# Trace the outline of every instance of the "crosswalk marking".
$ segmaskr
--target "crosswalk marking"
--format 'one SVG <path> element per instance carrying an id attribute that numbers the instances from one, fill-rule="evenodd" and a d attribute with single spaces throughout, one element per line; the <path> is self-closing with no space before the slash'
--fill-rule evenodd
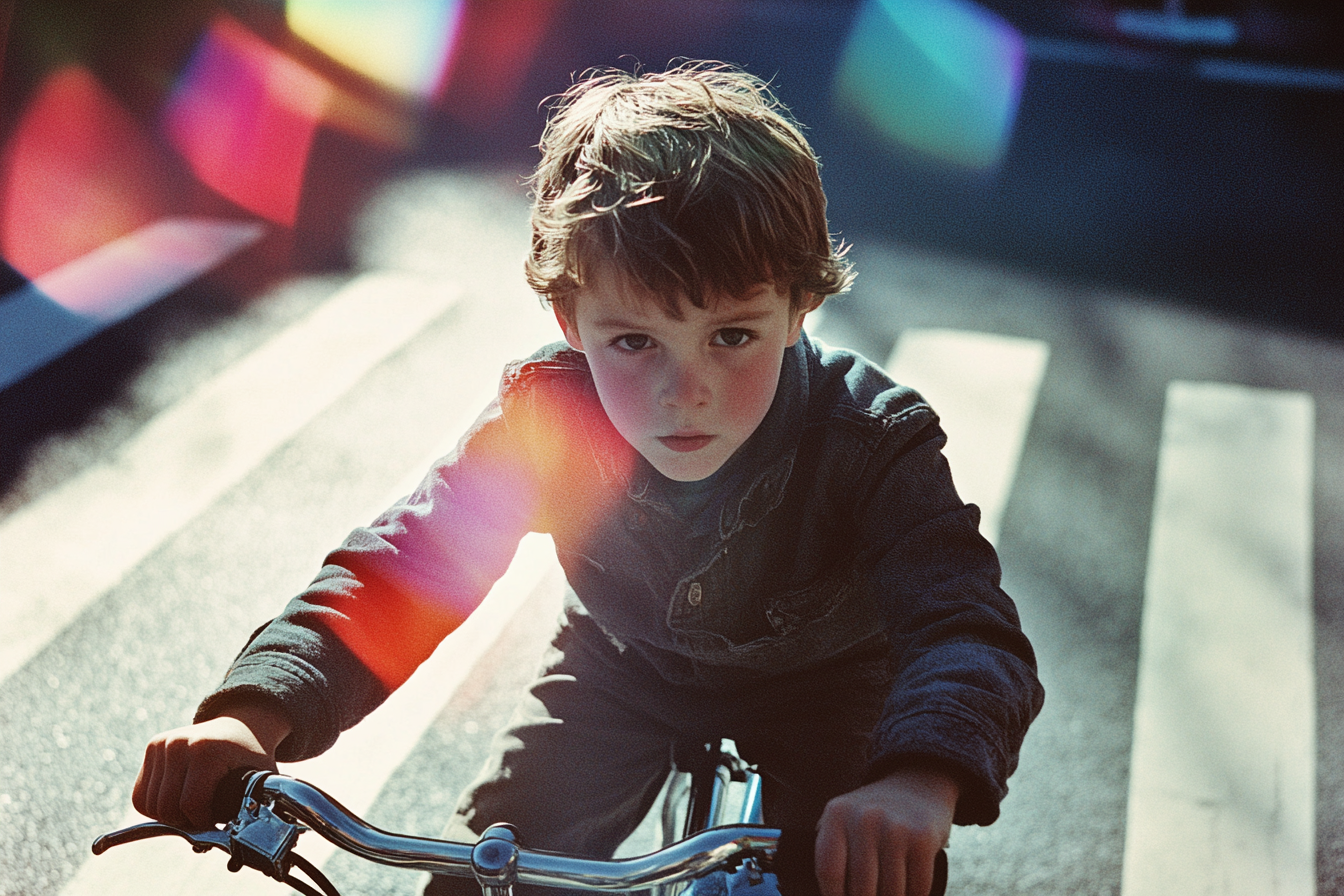
<path id="1" fill-rule="evenodd" d="M 330 751 L 312 760 L 285 766 L 284 770 L 331 790 L 351 811 L 365 812 L 424 731 L 520 608 L 553 619 L 558 611 L 559 587 L 528 596 L 560 569 L 548 538 L 530 535 L 522 542 L 514 561 L 482 605 L 386 703 L 341 738 Z M 232 896 L 272 894 L 277 884 L 256 874 L 228 874 L 221 856 L 198 857 L 176 839 L 159 839 L 121 848 L 83 863 L 62 891 L 63 896 L 155 893 Z M 352 525 L 369 519 L 415 488 L 435 460 L 447 453 L 493 395 L 496 387 L 495 373 L 507 359 L 525 353 L 550 334 L 551 323 L 542 314 L 520 320 L 505 333 L 491 329 L 467 353 L 456 355 L 451 380 L 459 386 L 450 405 L 460 417 L 441 428 L 447 439 L 422 456 L 389 491 L 352 516 Z M 319 863 L 334 849 L 314 835 L 301 842 L 301 854 Z M 556 599 L 555 612 L 539 608 L 549 594 Z M 123 820 L 123 826 L 145 820 L 132 811 Z M 481 370 L 456 369 L 465 364 Z M 355 329 L 364 323 L 355 317 Z"/>
<path id="2" fill-rule="evenodd" d="M 1171 384 L 1153 522 L 1122 893 L 1127 896 L 1174 892 L 1303 896 L 1314 892 L 1314 711 L 1310 598 L 1312 404 L 1309 396 L 1214 384 Z M 996 540 L 1049 355 L 1045 343 L 945 330 L 910 330 L 892 352 L 887 370 L 927 395 L 951 436 L 947 452 L 962 495 L 982 506 L 985 535 Z M 328 787 L 355 812 L 364 812 L 511 611 L 555 562 L 536 545 L 521 551 L 510 572 L 512 597 L 493 595 L 462 631 L 448 640 L 402 692 L 323 757 L 288 770 Z M 178 840 L 123 847 L 82 866 L 60 896 L 112 896 L 133 892 L 213 894 L 269 893 L 279 885 L 255 875 L 228 875 L 219 856 L 196 857 Z M 1205 605 L 1157 608 L 1163 594 L 1237 599 L 1236 612 L 1211 615 Z M 0 661 L 9 644 L 10 592 L 0 592 Z M 6 524 L 0 524 L 0 566 L 14 556 Z M 1201 698 L 1201 714 L 1170 700 L 1183 690 Z M 1231 694 L 1246 702 L 1237 711 L 1213 706 L 1214 698 Z M 302 852 L 324 855 L 310 835 Z M 96 595 L 119 579 L 125 568 L 106 578 Z M 1283 683 L 1283 690 L 1265 694 L 1266 681 Z M 1296 459 L 1275 465 L 1263 459 L 1288 455 Z M 160 540 L 186 521 L 189 515 L 162 532 Z M 1175 757 L 1160 750 L 1176 743 Z"/>
<path id="3" fill-rule="evenodd" d="M 452 285 L 412 275 L 381 273 L 360 276 L 309 315 L 155 418 L 116 454 L 0 522 L 0 567 L 6 571 L 0 586 L 0 681 L 4 680 L 164 539 L 202 510 L 376 365 L 454 303 L 459 293 Z"/>
<path id="4" fill-rule="evenodd" d="M 1142 631 L 1122 887 L 1123 896 L 1194 893 L 1216 896 L 1307 896 L 1315 892 L 1315 714 L 1311 585 L 1313 404 L 1310 395 L 1212 383 L 1173 382 L 1168 390 L 1151 536 Z"/>
<path id="5" fill-rule="evenodd" d="M 949 439 L 945 451 L 962 499 L 978 504 L 982 512 L 981 531 L 992 543 L 998 540 L 1003 512 L 1020 458 L 1048 358 L 1048 346 L 1041 341 L 988 334 L 938 329 L 911 329 L 903 332 L 885 366 L 887 371 L 897 382 L 913 387 L 927 399 L 939 415 Z"/>
<path id="6" fill-rule="evenodd" d="M 256 222 L 184 218 L 158 220 L 37 278 L 31 283 L 0 300 L 0 390 L 15 382 L 94 335 L 103 328 L 189 283 L 264 235 L 264 225 Z"/>

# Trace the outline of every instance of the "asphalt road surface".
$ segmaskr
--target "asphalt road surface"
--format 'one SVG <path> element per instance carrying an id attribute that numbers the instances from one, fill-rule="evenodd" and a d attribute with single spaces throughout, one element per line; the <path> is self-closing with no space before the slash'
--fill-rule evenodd
<path id="1" fill-rule="evenodd" d="M 1344 342 L 1317 335 L 1267 329 L 1155 297 L 1085 286 L 911 249 L 851 228 L 859 285 L 809 325 L 814 335 L 889 363 L 945 410 L 955 474 L 994 528 L 1010 592 L 1037 647 L 1048 696 L 996 825 L 953 833 L 951 891 L 961 894 L 1344 893 Z M 377 191 L 356 222 L 352 273 L 283 281 L 229 315 L 193 317 L 190 289 L 130 323 L 144 338 L 145 362 L 77 425 L 36 442 L 0 502 L 0 660 L 0 894 L 281 892 L 273 881 L 226 873 L 218 856 L 195 856 L 179 841 L 134 844 L 95 859 L 88 850 L 95 835 L 129 821 L 129 790 L 147 737 L 185 722 L 249 633 L 310 580 L 326 550 L 400 494 L 452 443 L 492 393 L 502 364 L 557 336 L 554 323 L 521 282 L 526 209 L 514 175 L 431 169 L 403 174 Z M 531 670 L 553 620 L 560 582 L 545 542 L 530 542 L 486 606 L 389 705 L 346 736 L 330 755 L 295 769 L 382 828 L 433 836 Z M 419 877 L 310 849 L 344 893 L 414 893 Z"/>

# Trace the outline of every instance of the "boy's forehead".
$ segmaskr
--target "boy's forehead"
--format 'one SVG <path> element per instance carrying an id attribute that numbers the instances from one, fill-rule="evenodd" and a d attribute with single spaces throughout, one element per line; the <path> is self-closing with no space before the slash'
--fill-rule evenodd
<path id="1" fill-rule="evenodd" d="M 575 292 L 573 300 L 576 314 L 609 316 L 622 315 L 634 318 L 661 317 L 679 321 L 700 314 L 732 316 L 747 309 L 743 306 L 761 305 L 763 297 L 771 293 L 771 283 L 757 284 L 738 296 L 708 288 L 704 289 L 705 307 L 699 310 L 683 293 L 662 296 L 638 284 L 613 282 L 601 283 L 589 282 Z"/>
<path id="2" fill-rule="evenodd" d="M 609 264 L 590 268 L 584 279 L 584 284 L 573 293 L 574 312 L 577 316 L 581 307 L 587 312 L 603 311 L 608 313 L 618 311 L 637 316 L 657 315 L 678 320 L 684 319 L 695 306 L 683 292 L 663 295 L 641 284 L 632 276 Z M 740 304 L 753 304 L 772 291 L 773 283 L 761 282 L 751 286 L 739 294 L 730 294 L 706 284 L 701 291 L 706 300 L 704 310 L 712 314 L 721 312 L 730 313 Z"/>

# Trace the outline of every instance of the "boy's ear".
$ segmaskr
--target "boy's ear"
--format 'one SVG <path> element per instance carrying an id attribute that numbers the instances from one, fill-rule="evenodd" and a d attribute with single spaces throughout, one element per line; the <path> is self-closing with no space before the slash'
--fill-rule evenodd
<path id="1" fill-rule="evenodd" d="M 553 305 L 552 309 L 566 341 L 574 350 L 582 352 L 583 349 L 577 326 L 568 317 L 558 305 Z"/>
<path id="2" fill-rule="evenodd" d="M 813 294 L 807 294 L 798 310 L 794 313 L 786 344 L 788 346 L 793 346 L 800 337 L 805 317 L 811 311 L 816 309 L 821 303 Z"/>

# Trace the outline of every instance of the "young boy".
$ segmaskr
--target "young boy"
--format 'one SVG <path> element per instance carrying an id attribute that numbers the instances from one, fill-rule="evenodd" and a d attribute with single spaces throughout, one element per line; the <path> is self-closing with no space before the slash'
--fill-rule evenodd
<path id="1" fill-rule="evenodd" d="M 138 810 L 169 822 L 204 825 L 214 785 L 228 768 L 315 756 L 384 699 L 482 599 L 529 530 L 551 534 L 570 586 L 562 622 L 539 675 L 448 829 L 470 839 L 496 820 L 513 822 L 526 846 L 608 857 L 648 810 L 667 772 L 672 743 L 729 736 L 764 775 L 767 823 L 817 828 L 817 878 L 825 896 L 926 894 L 951 824 L 992 823 L 1027 727 L 1042 704 L 1032 651 L 1000 582 L 995 552 L 977 531 L 979 511 L 958 499 L 941 448 L 945 440 L 934 411 L 863 358 L 811 342 L 802 331 L 805 314 L 848 286 L 852 274 L 830 239 L 816 157 L 762 82 L 730 67 L 700 63 L 644 76 L 604 72 L 568 91 L 547 127 L 536 177 L 528 281 L 551 304 L 565 339 L 506 369 L 498 398 L 416 491 L 332 552 L 314 583 L 251 641 L 189 727 L 161 734 L 149 746 L 133 797 Z"/>

